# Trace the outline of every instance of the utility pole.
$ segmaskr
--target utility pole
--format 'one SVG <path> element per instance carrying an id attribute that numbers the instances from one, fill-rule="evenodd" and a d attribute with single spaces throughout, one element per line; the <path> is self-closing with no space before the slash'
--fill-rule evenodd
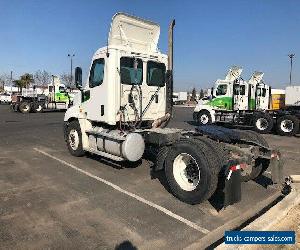
<path id="1" fill-rule="evenodd" d="M 293 61 L 293 57 L 296 55 L 294 54 L 288 54 L 288 55 L 290 59 L 290 74 L 289 78 L 290 82 L 289 83 L 291 87 L 292 81 L 292 73 Z"/>
<path id="2" fill-rule="evenodd" d="M 70 57 L 70 66 L 71 64 L 70 73 L 70 85 L 71 85 L 72 85 L 73 79 L 72 79 L 73 65 L 73 57 L 76 55 L 74 54 L 68 54 L 68 57 Z M 68 86 L 70 87 L 72 87 L 70 86 Z"/>
<path id="3" fill-rule="evenodd" d="M 13 77 L 13 71 L 11 71 L 10 74 L 10 82 L 11 88 L 11 92 L 12 94 L 13 83 L 13 79 L 12 81 Z"/>

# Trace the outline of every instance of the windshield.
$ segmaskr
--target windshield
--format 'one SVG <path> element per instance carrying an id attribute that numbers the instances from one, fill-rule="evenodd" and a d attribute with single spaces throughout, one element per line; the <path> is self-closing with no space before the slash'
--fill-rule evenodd
<path id="1" fill-rule="evenodd" d="M 150 86 L 158 86 L 163 87 L 165 83 L 165 76 L 166 68 L 165 64 L 152 61 L 148 61 L 147 64 L 147 84 Z"/>
<path id="2" fill-rule="evenodd" d="M 65 87 L 61 86 L 59 88 L 59 92 L 62 93 L 66 92 L 65 89 Z"/>

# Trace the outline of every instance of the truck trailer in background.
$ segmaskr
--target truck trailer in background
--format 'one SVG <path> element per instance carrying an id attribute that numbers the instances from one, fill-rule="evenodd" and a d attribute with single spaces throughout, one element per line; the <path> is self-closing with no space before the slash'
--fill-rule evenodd
<path id="1" fill-rule="evenodd" d="M 187 102 L 188 98 L 188 93 L 186 92 L 173 92 L 173 102 L 175 105 L 180 104 L 185 104 L 183 103 Z"/>

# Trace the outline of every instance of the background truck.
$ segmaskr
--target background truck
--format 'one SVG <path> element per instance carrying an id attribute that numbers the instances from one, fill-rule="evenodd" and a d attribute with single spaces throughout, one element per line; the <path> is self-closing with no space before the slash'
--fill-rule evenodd
<path id="1" fill-rule="evenodd" d="M 284 96 L 282 91 L 272 91 L 271 87 L 263 82 L 263 72 L 255 72 L 248 81 L 244 81 L 241 77 L 242 68 L 236 67 L 232 67 L 224 80 L 217 80 L 210 96 L 202 99 L 194 109 L 193 119 L 201 125 L 205 125 L 213 123 L 241 126 L 245 126 L 253 128 L 260 133 L 268 133 L 275 129 L 281 135 L 286 135 L 290 136 L 299 132 L 300 106 L 299 102 L 300 98 L 299 86 L 290 86 L 286 88 Z"/>
<path id="2" fill-rule="evenodd" d="M 276 155 L 269 147 L 266 141 L 258 134 L 252 131 L 234 131 L 216 127 L 200 128 L 196 131 L 188 131 L 180 129 L 166 127 L 172 115 L 173 71 L 173 29 L 175 21 L 171 23 L 169 29 L 168 56 L 160 52 L 157 47 L 160 29 L 158 24 L 122 13 L 118 13 L 113 17 L 109 34 L 107 46 L 97 50 L 92 59 L 89 76 L 84 88 L 82 86 L 82 70 L 77 66 L 75 70 L 75 81 L 77 86 L 81 91 L 74 99 L 74 105 L 66 111 L 64 119 L 64 133 L 67 146 L 70 153 L 75 156 L 82 156 L 88 152 L 116 161 L 138 164 L 143 156 L 154 163 L 152 171 L 163 171 L 166 180 L 173 195 L 185 202 L 192 204 L 199 203 L 211 197 L 217 188 L 218 184 L 230 179 L 235 171 L 241 171 L 242 179 L 247 181 L 257 177 L 269 166 L 272 158 Z"/>
<path id="3" fill-rule="evenodd" d="M 10 93 L 5 92 L 5 93 L 0 94 L 0 104 L 10 104 L 12 100 L 12 94 Z"/>
<path id="4" fill-rule="evenodd" d="M 179 104 L 183 104 L 187 102 L 188 98 L 188 93 L 186 92 L 174 92 L 173 95 L 173 102 L 175 105 Z"/>
<path id="5" fill-rule="evenodd" d="M 37 113 L 42 112 L 46 109 L 49 110 L 66 110 L 72 103 L 72 96 L 68 93 L 67 89 L 63 83 L 62 85 L 57 77 L 53 77 L 53 83 L 48 85 L 47 89 L 45 90 L 43 94 L 38 94 L 35 89 L 31 90 L 25 89 L 22 90 L 22 94 L 13 96 L 11 106 L 14 111 L 18 111 L 22 113 L 26 113 L 33 112 Z"/>

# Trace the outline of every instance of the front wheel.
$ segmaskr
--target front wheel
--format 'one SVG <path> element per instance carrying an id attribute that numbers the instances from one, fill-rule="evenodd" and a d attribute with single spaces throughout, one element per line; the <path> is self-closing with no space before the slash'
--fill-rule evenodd
<path id="1" fill-rule="evenodd" d="M 43 112 L 43 108 L 42 104 L 38 103 L 36 103 L 33 108 L 33 112 L 35 113 L 39 113 Z"/>
<path id="2" fill-rule="evenodd" d="M 71 121 L 73 122 L 69 123 L 67 130 L 67 138 L 66 136 L 67 142 L 67 146 L 70 153 L 75 156 L 79 157 L 84 155 L 85 153 L 83 149 L 82 142 L 82 135 L 80 126 L 78 121 Z"/>
<path id="3" fill-rule="evenodd" d="M 195 141 L 191 140 L 184 140 L 186 141 L 181 141 L 173 145 L 170 149 L 166 158 L 165 165 L 165 175 L 172 194 L 182 201 L 191 204 L 197 204 L 209 198 L 210 195 L 216 190 L 217 184 L 218 174 L 213 172 L 213 168 L 207 158 L 205 150 Z"/>
<path id="4" fill-rule="evenodd" d="M 203 110 L 199 112 L 198 117 L 198 121 L 199 125 L 207 125 L 212 123 L 212 118 L 210 112 L 206 110 Z"/>
<path id="5" fill-rule="evenodd" d="M 278 134 L 288 136 L 292 136 L 296 134 L 299 130 L 299 121 L 297 118 L 297 117 L 290 115 L 285 115 L 278 119 L 277 126 L 277 130 Z"/>
<path id="6" fill-rule="evenodd" d="M 24 113 L 29 113 L 31 111 L 31 107 L 30 103 L 23 101 L 25 102 L 23 102 L 19 105 L 19 109 L 21 113 L 26 114 Z"/>

